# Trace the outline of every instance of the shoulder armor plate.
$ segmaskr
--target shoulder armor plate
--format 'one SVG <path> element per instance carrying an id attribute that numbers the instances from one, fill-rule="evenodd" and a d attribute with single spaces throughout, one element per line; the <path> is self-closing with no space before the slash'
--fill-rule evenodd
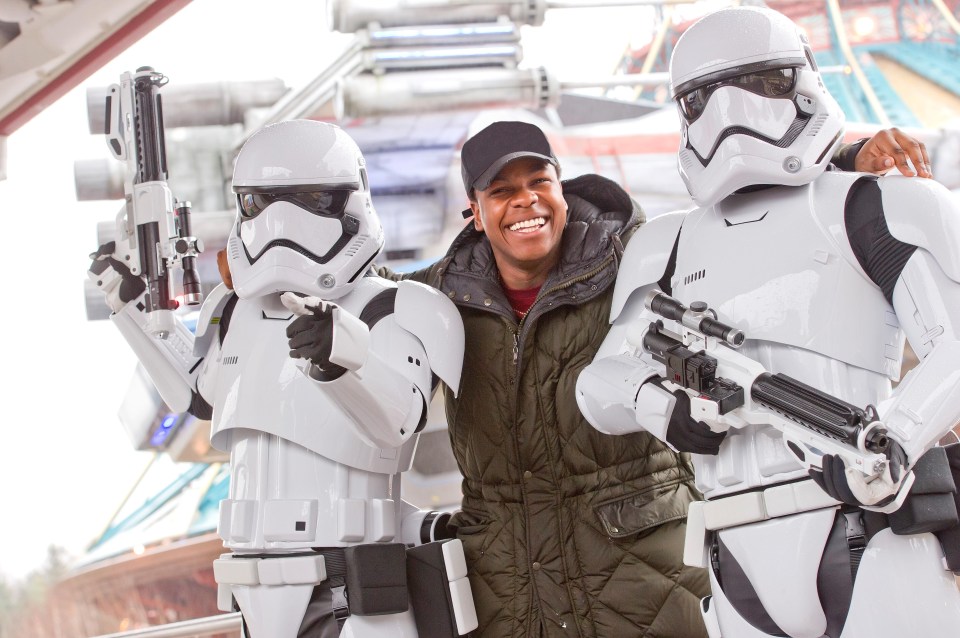
<path id="1" fill-rule="evenodd" d="M 877 180 L 881 190 L 885 218 L 891 235 L 901 241 L 924 249 L 931 253 L 943 270 L 952 280 L 960 282 L 960 201 L 941 183 L 929 179 L 907 178 L 900 176 L 889 176 Z"/>
<path id="2" fill-rule="evenodd" d="M 637 289 L 658 281 L 664 275 L 676 238 L 687 212 L 682 211 L 659 215 L 641 226 L 627 244 L 618 273 L 613 296 L 610 318 L 611 323 L 618 317 L 632 294 Z"/>
<path id="3" fill-rule="evenodd" d="M 395 318 L 399 326 L 416 336 L 422 343 L 427 354 L 432 371 L 440 377 L 454 393 L 458 393 L 461 373 L 465 338 L 462 321 L 459 312 L 453 302 L 434 288 L 412 281 L 400 281 L 397 285 L 397 292 L 395 304 Z"/>

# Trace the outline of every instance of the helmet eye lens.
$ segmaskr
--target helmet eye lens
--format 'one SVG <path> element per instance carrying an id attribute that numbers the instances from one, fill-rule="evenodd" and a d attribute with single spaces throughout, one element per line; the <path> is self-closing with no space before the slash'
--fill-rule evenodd
<path id="1" fill-rule="evenodd" d="M 728 86 L 736 87 L 764 97 L 783 97 L 793 90 L 797 76 L 796 69 L 788 68 L 771 69 L 744 74 L 728 78 L 696 88 L 678 97 L 678 103 L 685 118 L 690 122 L 698 118 L 702 113 L 712 93 L 721 87 Z"/>
<path id="2" fill-rule="evenodd" d="M 244 217 L 249 218 L 255 217 L 271 202 L 265 200 L 264 196 L 258 193 L 244 193 L 238 195 L 238 199 L 241 213 Z"/>
<path id="3" fill-rule="evenodd" d="M 280 201 L 286 201 L 315 214 L 326 216 L 339 217 L 343 215 L 351 190 L 324 190 L 284 193 L 244 193 L 237 195 L 241 214 L 244 218 L 251 219 L 255 217 L 271 204 Z"/>
<path id="4" fill-rule="evenodd" d="M 765 97 L 778 97 L 790 92 L 793 87 L 796 74 L 794 68 L 782 68 L 747 74 L 731 78 L 728 83 L 732 85 Z"/>
<path id="5" fill-rule="evenodd" d="M 329 216 L 340 216 L 344 211 L 350 191 L 344 190 L 330 190 L 326 191 L 316 191 L 287 194 L 279 197 L 317 214 Z"/>

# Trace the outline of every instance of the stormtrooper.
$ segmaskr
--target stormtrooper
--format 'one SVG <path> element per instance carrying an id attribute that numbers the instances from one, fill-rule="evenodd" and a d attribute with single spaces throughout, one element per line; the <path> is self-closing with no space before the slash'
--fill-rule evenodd
<path id="1" fill-rule="evenodd" d="M 702 18 L 679 39 L 670 64 L 671 89 L 681 115 L 680 171 L 697 208 L 654 218 L 628 243 L 613 297 L 610 332 L 599 353 L 578 379 L 577 404 L 595 428 L 611 435 L 647 430 L 678 452 L 692 452 L 697 485 L 707 500 L 693 504 L 688 514 L 684 562 L 708 569 L 713 594 L 700 602 L 710 638 L 955 636 L 960 626 L 960 595 L 954 575 L 960 568 L 955 478 L 960 478 L 960 445 L 937 446 L 960 420 L 960 203 L 934 181 L 825 171 L 845 128 L 842 113 L 823 85 L 808 43 L 789 18 L 766 8 L 743 7 L 723 10 Z M 905 337 L 921 361 L 898 385 Z"/>
<path id="2" fill-rule="evenodd" d="M 104 291 L 115 323 L 138 356 L 169 408 L 212 420 L 212 445 L 230 453 L 230 497 L 221 502 L 218 531 L 229 551 L 214 563 L 221 611 L 242 611 L 244 635 L 251 638 L 455 636 L 474 629 L 476 619 L 460 541 L 445 538 L 445 514 L 422 511 L 400 499 L 401 473 L 409 468 L 436 379 L 458 388 L 463 346 L 462 323 L 453 304 L 434 290 L 412 282 L 394 283 L 371 275 L 370 264 L 383 247 L 382 230 L 371 201 L 364 159 L 355 143 L 336 125 L 298 119 L 267 126 L 248 139 L 236 159 L 233 181 L 238 213 L 226 247 L 234 290 L 221 284 L 204 301 L 194 335 L 181 322 L 162 340 L 149 331 L 141 284 L 108 249 L 97 252 L 89 275 Z"/>

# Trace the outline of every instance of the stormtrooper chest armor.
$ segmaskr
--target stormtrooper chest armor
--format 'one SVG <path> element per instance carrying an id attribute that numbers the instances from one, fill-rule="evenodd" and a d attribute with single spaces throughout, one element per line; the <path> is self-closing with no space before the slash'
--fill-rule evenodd
<path id="1" fill-rule="evenodd" d="M 214 388 L 212 442 L 219 449 L 230 449 L 229 438 L 236 429 L 254 430 L 275 435 L 304 447 L 335 462 L 376 473 L 391 474 L 408 469 L 416 443 L 416 435 L 400 449 L 382 449 L 371 447 L 356 435 L 349 424 L 349 417 L 329 398 L 330 387 L 308 378 L 304 370 L 307 362 L 290 357 L 286 328 L 295 318 L 286 308 L 272 309 L 261 303 L 261 299 L 251 300 L 240 299 L 233 310 L 226 335 L 217 356 Z M 336 301 L 346 310 L 358 315 L 368 300 L 383 288 L 370 283 Z"/>
<path id="2" fill-rule="evenodd" d="M 714 207 L 692 211 L 683 222 L 672 283 L 674 296 L 686 304 L 704 300 L 717 312 L 719 320 L 745 331 L 744 354 L 758 359 L 770 372 L 783 372 L 854 403 L 874 402 L 890 390 L 888 379 L 898 378 L 903 342 L 895 314 L 877 286 L 863 273 L 848 242 L 844 222 L 844 204 L 849 187 L 858 176 L 824 175 L 814 184 L 797 187 L 780 187 L 731 196 Z M 787 450 L 778 432 L 770 426 L 748 426 L 729 435 L 716 456 L 695 456 L 697 486 L 708 499 L 760 485 L 772 485 L 807 475 Z"/>
<path id="3" fill-rule="evenodd" d="M 848 190 L 859 175 L 826 173 L 813 183 L 798 187 L 776 187 L 749 193 L 732 195 L 713 207 L 692 211 L 682 225 L 674 275 L 671 280 L 673 295 L 683 302 L 706 301 L 718 314 L 718 319 L 743 330 L 748 340 L 757 340 L 804 349 L 894 379 L 899 377 L 902 341 L 895 315 L 877 286 L 864 275 L 848 242 L 844 224 L 844 203 Z"/>

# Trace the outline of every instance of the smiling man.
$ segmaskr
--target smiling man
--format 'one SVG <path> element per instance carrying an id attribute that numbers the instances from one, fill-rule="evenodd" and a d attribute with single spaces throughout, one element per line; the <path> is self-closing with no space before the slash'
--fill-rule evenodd
<path id="1" fill-rule="evenodd" d="M 467 140 L 461 151 L 462 179 L 471 206 L 463 214 L 471 220 L 438 263 L 406 276 L 439 289 L 456 303 L 463 320 L 466 340 L 459 395 L 445 389 L 446 411 L 453 450 L 464 480 L 462 508 L 450 522 L 463 544 L 479 622 L 477 638 L 569 636 L 607 638 L 649 635 L 690 638 L 706 635 L 697 600 L 709 590 L 705 571 L 682 566 L 686 506 L 697 497 L 688 460 L 644 432 L 614 438 L 597 432 L 583 419 L 575 400 L 575 379 L 596 353 L 607 332 L 612 291 L 624 246 L 644 220 L 641 209 L 618 184 L 595 174 L 560 182 L 560 165 L 541 129 L 525 122 L 495 122 Z M 893 129 L 838 153 L 849 169 L 884 171 L 896 165 L 908 172 L 907 156 L 928 177 L 924 148 Z"/>
<path id="2" fill-rule="evenodd" d="M 464 479 L 462 508 L 451 521 L 463 543 L 480 626 L 474 635 L 484 638 L 559 636 L 698 636 L 704 634 L 697 600 L 709 588 L 704 572 L 682 566 L 683 517 L 689 503 L 697 497 L 686 462 L 650 436 L 607 437 L 587 425 L 576 406 L 574 388 L 579 371 L 589 363 L 606 333 L 612 290 L 624 244 L 644 220 L 641 209 L 618 184 L 594 174 L 560 182 L 560 166 L 544 134 L 536 126 L 521 122 L 496 122 L 467 140 L 461 152 L 463 183 L 471 205 L 463 214 L 472 219 L 439 262 L 410 276 L 437 288 L 454 300 L 463 318 L 466 336 L 463 375 L 458 397 L 446 391 L 446 410 L 453 450 Z"/>
<path id="3" fill-rule="evenodd" d="M 503 285 L 510 290 L 529 290 L 540 287 L 559 258 L 560 241 L 567 219 L 567 206 L 559 177 L 559 164 L 542 132 L 537 127 L 521 122 L 500 122 L 485 129 L 465 143 L 462 154 L 462 173 L 476 230 L 484 232 L 490 242 Z"/>
<path id="4" fill-rule="evenodd" d="M 542 284 L 550 270 L 559 258 L 560 240 L 566 221 L 567 205 L 563 197 L 556 168 L 543 160 L 528 157 L 515 160 L 502 169 L 488 187 L 478 193 L 471 203 L 475 227 L 486 234 L 500 268 L 501 281 L 509 288 L 528 288 Z"/>

